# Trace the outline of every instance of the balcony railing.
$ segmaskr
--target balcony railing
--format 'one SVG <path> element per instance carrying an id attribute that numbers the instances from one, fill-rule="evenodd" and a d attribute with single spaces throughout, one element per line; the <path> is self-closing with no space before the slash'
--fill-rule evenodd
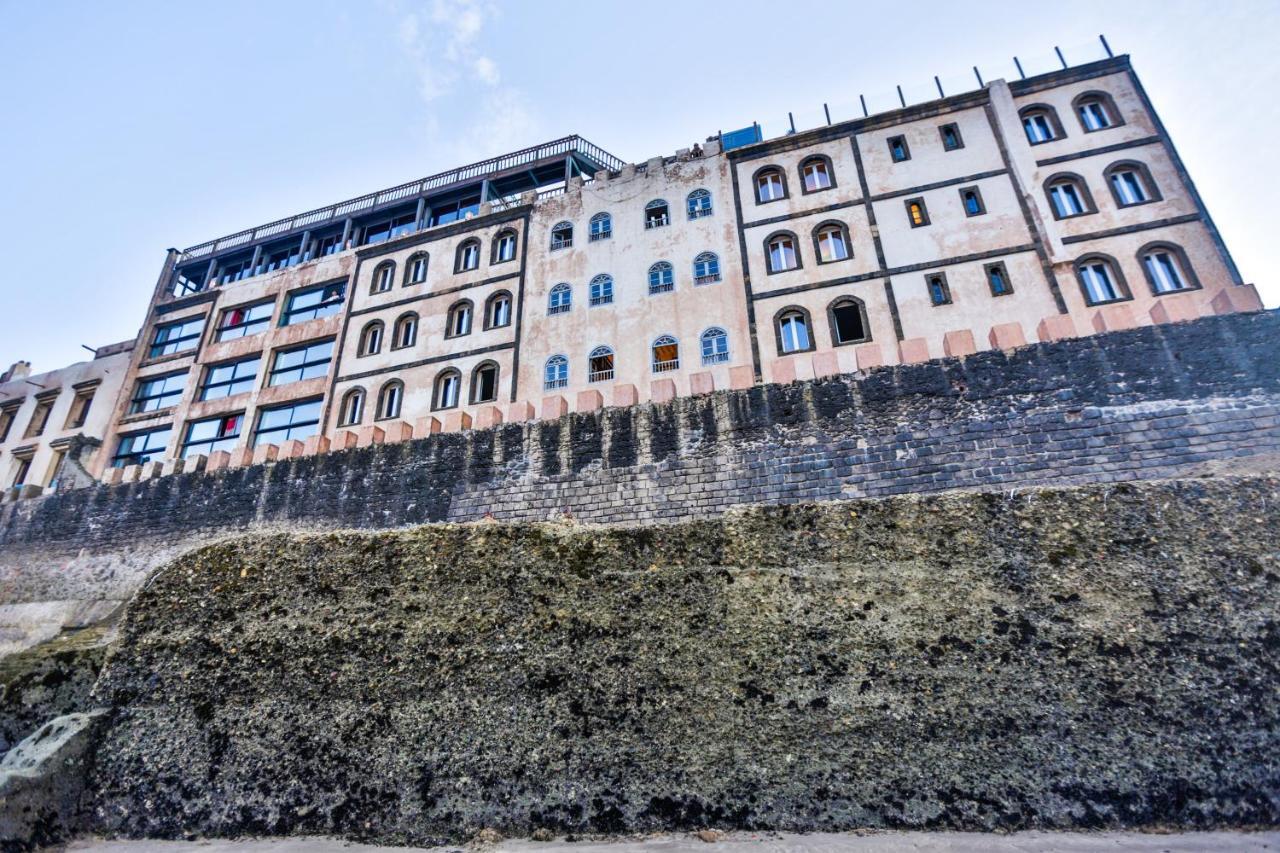
<path id="1" fill-rule="evenodd" d="M 595 369 L 589 370 L 589 381 L 593 382 L 613 380 L 614 374 L 614 368 L 611 366 L 607 368 Z"/>
<path id="2" fill-rule="evenodd" d="M 589 234 L 589 241 L 594 242 L 611 238 L 611 230 L 602 230 L 600 231 L 594 231 Z"/>
<path id="3" fill-rule="evenodd" d="M 649 288 L 649 292 L 651 295 L 675 291 L 675 286 L 673 281 L 654 284 L 650 284 Z"/>
<path id="4" fill-rule="evenodd" d="M 669 224 L 669 216 L 665 213 L 660 215 L 647 217 L 645 224 L 646 229 L 650 229 L 665 226 Z"/>
<path id="5" fill-rule="evenodd" d="M 729 354 L 726 350 L 725 352 L 716 352 L 704 353 L 702 357 L 702 361 L 704 365 L 710 365 L 727 362 L 729 358 Z"/>
<path id="6" fill-rule="evenodd" d="M 653 373 L 663 373 L 678 370 L 680 365 L 679 358 L 660 361 L 656 360 L 652 362 Z"/>
<path id="7" fill-rule="evenodd" d="M 544 382 L 544 390 L 552 390 L 567 387 L 568 381 L 567 377 L 563 378 L 559 378 L 549 379 Z"/>
<path id="8" fill-rule="evenodd" d="M 720 273 L 712 273 L 714 274 L 709 274 L 697 276 L 694 279 L 695 285 L 703 285 L 718 282 L 722 279 Z"/>

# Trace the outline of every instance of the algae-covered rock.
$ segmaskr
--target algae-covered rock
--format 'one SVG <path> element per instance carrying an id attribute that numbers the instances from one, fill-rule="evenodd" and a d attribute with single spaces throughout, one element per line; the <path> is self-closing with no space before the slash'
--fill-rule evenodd
<path id="1" fill-rule="evenodd" d="M 43 723 L 57 716 L 83 711 L 91 707 L 90 693 L 101 669 L 106 652 L 104 639 L 109 627 L 101 626 L 74 631 L 67 631 L 55 638 L 26 650 L 0 658 L 0 758 L 18 741 L 25 738 Z"/>

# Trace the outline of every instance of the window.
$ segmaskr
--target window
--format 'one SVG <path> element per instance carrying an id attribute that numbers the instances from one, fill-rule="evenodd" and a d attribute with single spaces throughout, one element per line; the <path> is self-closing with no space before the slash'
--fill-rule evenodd
<path id="1" fill-rule="evenodd" d="M 497 400 L 499 368 L 495 362 L 487 361 L 477 366 L 472 373 L 470 394 L 472 403 L 479 403 L 492 402 Z"/>
<path id="2" fill-rule="evenodd" d="M 344 250 L 343 234 L 340 230 L 328 235 L 322 236 L 317 239 L 314 244 L 316 248 L 315 255 L 309 257 L 323 257 L 335 254 Z"/>
<path id="3" fill-rule="evenodd" d="M 375 320 L 365 325 L 361 333 L 358 345 L 358 356 L 366 356 L 379 353 L 381 349 L 384 329 L 384 323 Z"/>
<path id="4" fill-rule="evenodd" d="M 887 142 L 891 156 L 892 162 L 903 162 L 910 159 L 910 154 L 905 137 L 900 135 L 898 136 L 890 137 Z"/>
<path id="5" fill-rule="evenodd" d="M 830 162 L 826 157 L 811 157 L 801 163 L 802 190 L 805 194 L 831 188 L 833 185 L 832 170 Z"/>
<path id="6" fill-rule="evenodd" d="M 218 259 L 218 282 L 223 285 L 249 278 L 253 275 L 252 268 L 252 254 Z"/>
<path id="7" fill-rule="evenodd" d="M 478 269 L 480 261 L 480 240 L 472 238 L 462 242 L 458 247 L 455 268 L 455 272 L 464 272 Z"/>
<path id="8" fill-rule="evenodd" d="M 665 200 L 658 199 L 649 202 L 645 208 L 645 228 L 649 229 L 666 226 L 670 221 L 668 205 Z"/>
<path id="9" fill-rule="evenodd" d="M 303 440 L 318 434 L 322 403 L 322 399 L 314 399 L 260 410 L 257 429 L 254 436 L 254 446 L 269 444 L 278 444 L 290 440 Z"/>
<path id="10" fill-rule="evenodd" d="M 185 388 L 188 374 L 187 370 L 139 380 L 129 406 L 128 413 L 133 414 L 156 411 L 170 407 L 178 403 Z"/>
<path id="11" fill-rule="evenodd" d="M 1050 177 L 1045 186 L 1055 219 L 1064 219 L 1094 212 L 1092 200 L 1083 181 L 1079 176 L 1070 174 Z"/>
<path id="12" fill-rule="evenodd" d="M 245 337 L 266 331 L 269 325 L 274 306 L 274 300 L 268 300 L 250 305 L 234 307 L 223 311 L 214 339 L 219 342 Z"/>
<path id="13" fill-rule="evenodd" d="M 589 382 L 606 381 L 614 378 L 614 353 L 612 349 L 606 346 L 599 346 L 592 350 L 589 356 L 589 373 L 588 378 Z"/>
<path id="14" fill-rule="evenodd" d="M 921 227 L 928 226 L 930 222 L 925 204 L 922 198 L 907 199 L 905 205 L 911 227 Z"/>
<path id="15" fill-rule="evenodd" d="M 1019 114 L 1029 143 L 1033 145 L 1042 144 L 1059 138 L 1065 135 L 1058 120 L 1056 111 L 1051 107 L 1044 105 L 1032 105 L 1022 109 Z"/>
<path id="16" fill-rule="evenodd" d="M 204 317 L 200 316 L 161 325 L 156 328 L 148 356 L 153 358 L 196 349 L 204 326 Z"/>
<path id="17" fill-rule="evenodd" d="M 1074 100 L 1073 105 L 1085 134 L 1109 128 L 1123 123 L 1112 97 L 1104 92 L 1095 91 L 1082 94 Z"/>
<path id="18" fill-rule="evenodd" d="M 729 358 L 728 334 L 722 328 L 712 327 L 703 332 L 700 338 L 702 362 L 704 366 L 712 365 L 727 362 Z"/>
<path id="19" fill-rule="evenodd" d="M 961 200 L 966 216 L 971 217 L 985 214 L 985 207 L 978 187 L 966 187 L 959 190 Z"/>
<path id="20" fill-rule="evenodd" d="M 814 234 L 815 245 L 819 263 L 829 263 L 845 260 L 850 257 L 849 241 L 846 228 L 843 223 L 833 222 L 819 225 Z"/>
<path id="21" fill-rule="evenodd" d="M 349 391 L 344 395 L 339 413 L 339 426 L 352 426 L 360 424 L 363 419 L 363 410 L 365 399 L 365 391 L 359 387 Z"/>
<path id="22" fill-rule="evenodd" d="M 1078 279 L 1088 305 L 1096 305 L 1128 299 L 1129 293 L 1117 266 L 1113 259 L 1102 255 L 1093 255 L 1077 260 L 1075 267 Z"/>
<path id="23" fill-rule="evenodd" d="M 69 429 L 82 428 L 85 424 L 96 393 L 92 388 L 79 390 L 73 399 L 64 428 Z"/>
<path id="24" fill-rule="evenodd" d="M 557 224 L 551 229 L 551 240 L 550 249 L 553 251 L 566 248 L 571 247 L 573 242 L 573 225 L 569 222 L 565 221 Z"/>
<path id="25" fill-rule="evenodd" d="M 870 337 L 864 304 L 858 299 L 851 297 L 843 297 L 835 300 L 828 307 L 828 314 L 831 330 L 832 341 L 835 346 L 868 341 Z"/>
<path id="26" fill-rule="evenodd" d="M 260 355 L 238 361 L 212 366 L 207 370 L 199 394 L 199 400 L 214 400 L 251 390 L 254 386 L 260 363 Z"/>
<path id="27" fill-rule="evenodd" d="M 418 253 L 411 256 L 406 263 L 405 274 L 405 285 L 419 284 L 425 282 L 427 277 L 429 257 L 428 253 Z"/>
<path id="28" fill-rule="evenodd" d="M 772 236 L 766 241 L 766 253 L 768 261 L 768 273 L 775 273 L 798 268 L 799 262 L 794 235 L 784 233 Z"/>
<path id="29" fill-rule="evenodd" d="M 394 262 L 387 261 L 380 264 L 375 268 L 372 279 L 371 292 L 375 294 L 391 291 L 393 287 L 394 273 Z"/>
<path id="30" fill-rule="evenodd" d="M 555 355 L 548 359 L 544 367 L 544 390 L 551 390 L 563 388 L 568 385 L 568 359 L 562 355 Z"/>
<path id="31" fill-rule="evenodd" d="M 720 266 L 718 256 L 711 252 L 704 252 L 696 256 L 693 263 L 693 273 L 695 285 L 702 285 L 717 282 L 721 280 Z"/>
<path id="32" fill-rule="evenodd" d="M 399 417 L 404 393 L 404 384 L 398 380 L 393 380 L 384 384 L 378 395 L 378 401 L 375 419 L 380 421 Z"/>
<path id="33" fill-rule="evenodd" d="M 787 196 L 784 176 L 781 170 L 774 167 L 768 167 L 756 173 L 754 180 L 757 203 L 765 203 L 782 199 Z"/>
<path id="34" fill-rule="evenodd" d="M 952 300 L 945 274 L 941 273 L 926 275 L 926 285 L 932 306 L 940 306 L 950 304 Z"/>
<path id="35" fill-rule="evenodd" d="M 1144 164 L 1133 161 L 1126 161 L 1110 165 L 1104 172 L 1117 207 L 1127 207 L 1142 204 L 1159 199 L 1159 195 L 1151 178 L 1149 170 Z"/>
<path id="36" fill-rule="evenodd" d="M 1174 244 L 1164 243 L 1154 243 L 1143 247 L 1138 254 L 1153 294 L 1157 295 L 1198 288 L 1199 284 L 1193 273 L 1183 250 Z"/>
<path id="37" fill-rule="evenodd" d="M 566 283 L 561 283 L 554 286 L 551 290 L 549 295 L 548 310 L 549 315 L 561 314 L 570 311 L 572 298 L 571 287 Z"/>
<path id="38" fill-rule="evenodd" d="M 953 151 L 965 147 L 957 124 L 953 123 L 949 123 L 940 126 L 939 130 L 943 146 L 945 151 Z"/>
<path id="39" fill-rule="evenodd" d="M 485 328 L 489 329 L 505 327 L 511 324 L 511 317 L 512 297 L 507 291 L 500 291 L 490 296 L 487 301 L 485 316 Z"/>
<path id="40" fill-rule="evenodd" d="M 449 310 L 447 318 L 446 338 L 460 337 L 470 334 L 472 323 L 472 303 L 467 299 L 454 304 Z"/>
<path id="41" fill-rule="evenodd" d="M 460 373 L 455 369 L 448 369 L 439 373 L 434 383 L 433 404 L 433 409 L 437 410 L 453 408 L 458 405 L 461 377 Z"/>
<path id="42" fill-rule="evenodd" d="M 327 375 L 332 356 L 333 338 L 301 346 L 276 352 L 273 366 L 268 379 L 268 386 L 277 386 Z"/>
<path id="43" fill-rule="evenodd" d="M 517 245 L 517 236 L 515 230 L 507 229 L 498 233 L 493 242 L 491 264 L 495 264 L 515 260 Z"/>
<path id="44" fill-rule="evenodd" d="M 810 333 L 808 313 L 802 309 L 792 308 L 780 311 L 775 321 L 775 328 L 777 335 L 778 351 L 782 354 L 788 354 L 812 349 L 812 341 Z"/>
<path id="45" fill-rule="evenodd" d="M 287 326 L 313 319 L 323 318 L 338 313 L 341 309 L 345 293 L 345 282 L 337 282 L 297 291 L 289 294 L 281 320 L 280 325 Z"/>
<path id="46" fill-rule="evenodd" d="M 363 238 L 360 245 L 366 245 L 379 243 L 416 230 L 416 211 L 401 213 L 363 227 Z"/>
<path id="47" fill-rule="evenodd" d="M 36 437 L 42 434 L 46 426 L 56 395 L 52 397 L 37 398 L 36 405 L 24 434 L 24 438 Z"/>
<path id="48" fill-rule="evenodd" d="M 243 413 L 232 414 L 189 422 L 181 450 L 182 459 L 198 455 L 207 456 L 216 451 L 231 451 L 239 441 L 243 419 Z"/>
<path id="49" fill-rule="evenodd" d="M 418 314 L 410 312 L 402 315 L 396 320 L 393 329 L 392 349 L 402 349 L 411 347 L 415 344 L 418 325 Z"/>
<path id="50" fill-rule="evenodd" d="M 112 467 L 119 468 L 134 464 L 142 464 L 163 457 L 171 435 L 171 427 L 166 426 L 161 428 L 121 436 L 115 453 L 112 458 Z"/>
<path id="51" fill-rule="evenodd" d="M 613 299 L 613 280 L 609 275 L 601 274 L 593 278 L 590 283 L 589 305 L 596 306 L 611 303 Z"/>
<path id="52" fill-rule="evenodd" d="M 1011 294 L 1013 290 L 1005 265 L 1000 262 L 985 265 L 984 269 L 991 295 L 997 297 Z"/>
<path id="53" fill-rule="evenodd" d="M 26 480 L 29 475 L 33 456 L 25 456 L 23 457 L 15 457 L 14 476 L 11 485 L 15 487 L 25 484 Z"/>
<path id="54" fill-rule="evenodd" d="M 648 270 L 649 293 L 651 295 L 674 291 L 674 273 L 672 265 L 664 261 L 653 264 Z"/>
<path id="55" fill-rule="evenodd" d="M 0 443 L 6 440 L 11 429 L 21 403 L 17 402 L 6 406 L 0 409 Z"/>
<path id="56" fill-rule="evenodd" d="M 664 335 L 657 338 L 651 346 L 651 366 L 654 373 L 668 372 L 679 369 L 679 346 L 677 340 L 669 335 Z"/>
<path id="57" fill-rule="evenodd" d="M 594 242 L 600 240 L 610 239 L 611 234 L 611 216 L 607 213 L 598 213 L 590 219 L 589 226 L 589 241 Z"/>
<path id="58" fill-rule="evenodd" d="M 687 198 L 687 209 L 688 219 L 692 220 L 711 215 L 713 211 L 711 194 L 705 189 L 699 189 L 690 193 Z"/>

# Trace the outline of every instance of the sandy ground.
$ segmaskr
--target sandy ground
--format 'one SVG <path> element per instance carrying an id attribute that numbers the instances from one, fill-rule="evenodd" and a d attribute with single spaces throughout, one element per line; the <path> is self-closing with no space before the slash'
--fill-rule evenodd
<path id="1" fill-rule="evenodd" d="M 519 840 L 466 848 L 473 853 L 703 853 L 913 853 L 920 851 L 941 851 L 945 853 L 1097 853 L 1103 851 L 1146 853 L 1235 853 L 1280 852 L 1280 832 L 1241 833 L 1237 832 L 1157 834 L 1024 832 L 1004 835 L 934 832 L 881 832 L 863 835 L 822 833 L 805 835 L 734 833 L 708 843 L 693 835 L 665 835 L 636 840 L 538 842 Z M 188 842 L 79 840 L 65 849 L 90 853 L 295 853 L 367 853 L 429 849 L 372 846 L 322 838 L 293 838 L 289 839 L 205 840 Z M 437 851 L 459 848 L 428 848 Z"/>

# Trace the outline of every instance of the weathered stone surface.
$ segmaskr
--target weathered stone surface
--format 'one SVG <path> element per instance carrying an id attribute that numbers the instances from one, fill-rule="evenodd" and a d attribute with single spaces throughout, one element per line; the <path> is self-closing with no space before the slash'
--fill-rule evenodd
<path id="1" fill-rule="evenodd" d="M 34 850 L 67 840 L 85 829 L 87 816 L 83 795 L 93 752 L 92 745 L 106 709 L 95 710 L 61 716 L 48 722 L 11 750 L 0 763 L 0 849 L 6 852 Z"/>
<path id="2" fill-rule="evenodd" d="M 466 840 L 485 827 L 516 836 L 538 829 L 608 832 L 704 827 L 833 830 L 859 826 L 980 829 L 1034 827 L 1273 825 L 1280 819 L 1280 632 L 1275 530 L 1280 526 L 1280 480 L 1262 477 L 923 497 L 755 508 L 677 525 L 594 529 L 572 525 L 440 525 L 395 532 L 255 536 L 195 550 L 158 574 L 133 600 L 95 695 L 115 708 L 91 777 L 97 830 L 130 835 L 343 834 L 387 841 Z"/>
<path id="3" fill-rule="evenodd" d="M 0 758 L 15 744 L 30 735 L 42 724 L 55 717 L 91 708 L 90 693 L 105 659 L 104 628 L 90 628 L 68 633 L 19 653 L 0 658 Z"/>

